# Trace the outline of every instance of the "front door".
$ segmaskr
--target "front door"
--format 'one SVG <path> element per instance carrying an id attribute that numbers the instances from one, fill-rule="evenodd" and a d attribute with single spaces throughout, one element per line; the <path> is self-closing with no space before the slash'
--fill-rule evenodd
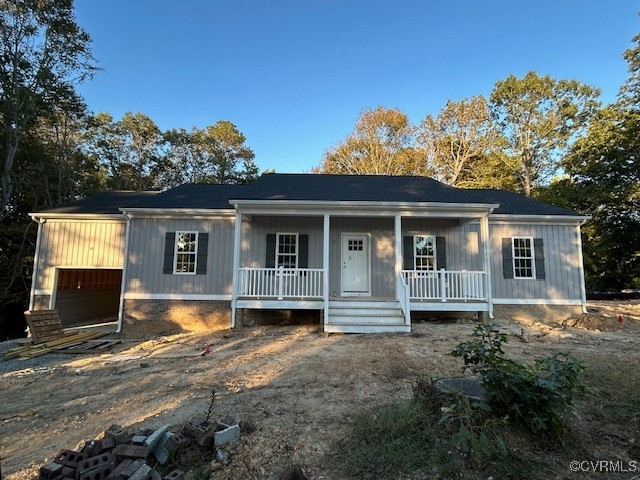
<path id="1" fill-rule="evenodd" d="M 365 296 L 370 295 L 370 270 L 369 237 L 367 234 L 348 234 L 346 233 L 342 235 L 342 267 L 341 296 Z"/>

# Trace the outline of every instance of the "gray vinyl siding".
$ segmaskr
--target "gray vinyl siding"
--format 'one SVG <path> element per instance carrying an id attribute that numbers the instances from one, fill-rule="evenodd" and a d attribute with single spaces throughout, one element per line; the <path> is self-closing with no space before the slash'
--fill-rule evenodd
<path id="1" fill-rule="evenodd" d="M 577 234 L 575 226 L 559 225 L 490 224 L 492 271 L 492 294 L 494 299 L 541 299 L 564 300 L 580 300 L 582 279 L 580 275 Z M 502 261 L 502 238 L 510 238 L 515 236 L 525 236 L 544 239 L 544 247 L 546 278 L 542 280 L 526 279 L 505 279 L 503 274 Z"/>
<path id="2" fill-rule="evenodd" d="M 483 270 L 482 246 L 479 242 L 479 234 L 480 226 L 477 222 L 460 225 L 457 220 L 439 219 L 424 219 L 408 218 L 402 220 L 402 228 L 403 236 L 426 235 L 442 236 L 446 238 L 447 270 L 456 270 L 479 271 Z"/>
<path id="3" fill-rule="evenodd" d="M 285 233 L 309 234 L 309 261 L 308 268 L 323 268 L 322 254 L 323 250 L 322 242 L 323 238 L 323 217 L 297 217 L 275 216 L 253 216 L 250 222 L 243 220 L 243 239 L 241 257 L 241 267 L 248 268 L 256 268 L 265 267 L 266 253 L 266 234 Z"/>
<path id="4" fill-rule="evenodd" d="M 177 294 L 230 295 L 232 279 L 234 218 L 197 219 L 135 218 L 131 222 L 129 244 L 129 259 L 126 275 L 126 293 L 143 294 Z M 176 275 L 163 273 L 164 250 L 166 232 L 193 231 L 209 234 L 207 258 L 207 273 L 203 275 Z"/>
<path id="5" fill-rule="evenodd" d="M 34 290 L 53 290 L 54 274 L 55 267 L 114 268 L 123 268 L 123 263 L 125 236 L 125 221 L 91 221 L 53 220 L 49 219 L 42 225 L 42 229 L 36 276 L 34 283 Z"/>

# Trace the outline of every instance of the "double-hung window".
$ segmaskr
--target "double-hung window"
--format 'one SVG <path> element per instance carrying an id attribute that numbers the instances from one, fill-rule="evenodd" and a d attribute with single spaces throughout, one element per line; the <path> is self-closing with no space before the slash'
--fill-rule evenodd
<path id="1" fill-rule="evenodd" d="M 183 232 L 177 231 L 175 237 L 175 255 L 174 274 L 195 274 L 196 272 L 198 232 Z"/>
<path id="2" fill-rule="evenodd" d="M 533 238 L 529 237 L 512 237 L 513 261 L 513 270 L 515 279 L 535 279 L 535 272 L 534 251 Z"/>
<path id="3" fill-rule="evenodd" d="M 298 233 L 278 233 L 276 237 L 276 267 L 291 268 L 298 268 Z"/>
<path id="4" fill-rule="evenodd" d="M 436 270 L 436 239 L 434 235 L 414 235 L 414 248 L 415 256 L 414 254 L 415 270 L 432 271 Z"/>

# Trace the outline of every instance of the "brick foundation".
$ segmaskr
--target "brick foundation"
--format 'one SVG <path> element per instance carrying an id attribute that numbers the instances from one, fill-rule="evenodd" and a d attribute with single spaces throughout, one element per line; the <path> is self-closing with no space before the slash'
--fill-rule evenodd
<path id="1" fill-rule="evenodd" d="M 175 333 L 208 331 L 226 329 L 230 328 L 231 318 L 231 301 L 174 300 L 152 300 L 126 299 L 124 305 L 124 314 L 122 332 L 125 336 L 140 337 L 147 337 L 151 335 L 163 335 Z"/>
<path id="2" fill-rule="evenodd" d="M 536 322 L 548 324 L 560 324 L 569 317 L 582 314 L 582 306 L 578 305 L 494 305 L 494 316 L 496 320 L 505 319 L 510 319 L 525 324 L 531 324 Z"/>
<path id="3" fill-rule="evenodd" d="M 34 295 L 34 301 L 33 310 L 47 310 L 49 309 L 50 299 L 50 295 Z"/>

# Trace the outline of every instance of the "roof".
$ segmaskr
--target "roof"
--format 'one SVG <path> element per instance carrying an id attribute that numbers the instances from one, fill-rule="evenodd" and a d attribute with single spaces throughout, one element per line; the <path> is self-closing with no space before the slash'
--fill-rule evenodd
<path id="1" fill-rule="evenodd" d="M 578 216 L 576 212 L 541 202 L 513 192 L 491 189 L 462 189 L 449 186 L 428 177 L 402 176 L 360 175 L 276 174 L 265 174 L 249 185 L 184 184 L 163 192 L 129 192 L 117 191 L 101 193 L 72 203 L 66 206 L 49 210 L 45 213 L 87 213 L 91 214 L 118 213 L 120 208 L 171 209 L 233 209 L 230 200 L 247 200 L 264 201 L 373 202 L 474 204 L 500 204 L 493 214 L 567 216 Z"/>

